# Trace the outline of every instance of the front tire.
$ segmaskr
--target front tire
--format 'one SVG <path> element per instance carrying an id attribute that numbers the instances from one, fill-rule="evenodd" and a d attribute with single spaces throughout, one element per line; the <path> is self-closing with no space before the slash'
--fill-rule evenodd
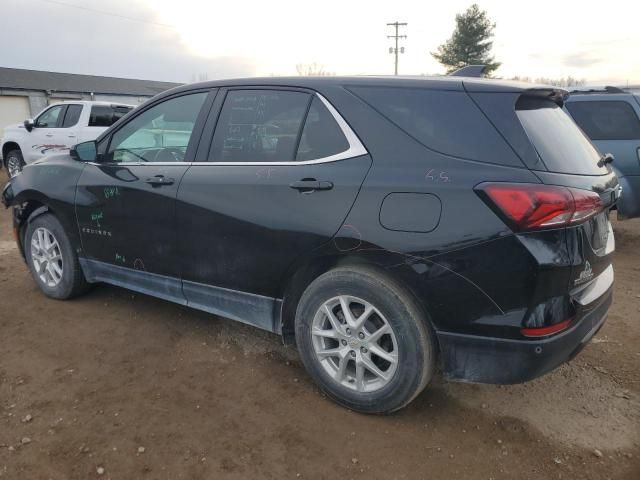
<path id="1" fill-rule="evenodd" d="M 371 270 L 359 267 L 344 267 L 325 273 L 314 281 L 303 294 L 297 309 L 295 323 L 297 345 L 305 368 L 326 394 L 338 403 L 353 410 L 365 413 L 390 413 L 404 407 L 420 393 L 431 379 L 435 366 L 435 351 L 434 336 L 426 318 L 410 295 L 394 282 Z"/>
<path id="2" fill-rule="evenodd" d="M 34 218 L 27 226 L 24 238 L 24 251 L 28 266 L 35 281 L 43 293 L 49 297 L 56 299 L 68 299 L 85 292 L 88 288 L 88 284 L 81 269 L 77 255 L 63 227 L 54 215 L 47 213 Z"/>
<path id="3" fill-rule="evenodd" d="M 21 151 L 17 149 L 8 152 L 5 161 L 5 165 L 9 179 L 14 177 L 21 172 L 25 164 Z"/>

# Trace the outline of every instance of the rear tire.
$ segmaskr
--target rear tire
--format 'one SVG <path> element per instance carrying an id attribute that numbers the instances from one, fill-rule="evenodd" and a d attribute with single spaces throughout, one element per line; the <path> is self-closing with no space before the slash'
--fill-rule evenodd
<path id="1" fill-rule="evenodd" d="M 57 299 L 68 299 L 84 293 L 89 286 L 81 269 L 77 255 L 61 224 L 54 215 L 48 213 L 39 216 L 32 220 L 27 226 L 24 238 L 24 251 L 28 266 L 35 281 L 43 293 L 49 297 Z"/>
<path id="2" fill-rule="evenodd" d="M 17 149 L 8 152 L 6 157 L 4 161 L 7 172 L 7 175 L 11 178 L 15 176 L 22 171 L 25 164 L 21 151 Z"/>
<path id="3" fill-rule="evenodd" d="M 434 373 L 436 352 L 433 333 L 425 316 L 410 295 L 394 282 L 372 270 L 360 267 L 343 267 L 325 273 L 312 282 L 302 296 L 298 305 L 295 322 L 296 341 L 303 362 L 308 372 L 324 392 L 336 402 L 350 409 L 365 413 L 387 414 L 406 406 L 425 388 Z M 349 310 L 345 316 L 345 307 Z"/>

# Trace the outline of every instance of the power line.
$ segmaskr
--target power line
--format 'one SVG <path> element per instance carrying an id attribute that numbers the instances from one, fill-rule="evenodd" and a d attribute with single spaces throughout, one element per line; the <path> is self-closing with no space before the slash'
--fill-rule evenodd
<path id="1" fill-rule="evenodd" d="M 81 10 L 108 16 L 124 19 L 135 22 L 144 23 L 167 28 L 175 29 L 175 27 L 171 25 L 142 19 L 119 14 L 102 10 L 95 9 L 79 5 L 71 4 L 56 0 L 39 0 L 39 1 L 60 6 Z"/>
<path id="2" fill-rule="evenodd" d="M 408 37 L 405 35 L 399 35 L 399 27 L 409 25 L 406 23 L 401 23 L 397 21 L 392 23 L 387 23 L 387 26 L 391 26 L 395 27 L 395 35 L 388 35 L 387 38 L 391 38 L 395 39 L 395 48 L 390 46 L 389 52 L 395 54 L 395 63 L 394 74 L 398 75 L 398 53 L 404 53 L 404 47 L 401 47 L 399 52 L 398 41 L 400 38 L 405 39 Z"/>

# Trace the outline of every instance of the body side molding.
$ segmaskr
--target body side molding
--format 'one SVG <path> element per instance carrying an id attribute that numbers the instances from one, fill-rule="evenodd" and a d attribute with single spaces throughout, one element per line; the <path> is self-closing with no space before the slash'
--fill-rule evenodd
<path id="1" fill-rule="evenodd" d="M 122 287 L 210 313 L 228 318 L 272 332 L 279 333 L 278 322 L 283 300 L 189 281 L 134 269 L 84 258 L 79 258 L 81 267 L 87 280 L 92 283 L 102 282 Z"/>

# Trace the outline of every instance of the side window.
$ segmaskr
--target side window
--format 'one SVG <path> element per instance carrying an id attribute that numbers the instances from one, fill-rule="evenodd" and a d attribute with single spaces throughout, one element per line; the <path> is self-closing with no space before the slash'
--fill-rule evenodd
<path id="1" fill-rule="evenodd" d="M 317 96 L 314 96 L 305 123 L 296 157 L 296 161 L 314 160 L 331 156 L 345 151 L 349 149 L 349 144 L 341 129 L 327 108 Z"/>
<path id="2" fill-rule="evenodd" d="M 67 106 L 63 105 L 59 105 L 50 108 L 40 115 L 37 120 L 35 126 L 39 128 L 54 128 L 58 126 L 58 120 L 63 110 Z"/>
<path id="3" fill-rule="evenodd" d="M 355 87 L 350 90 L 398 127 L 428 148 L 447 155 L 489 163 L 512 164 L 514 152 L 469 96 L 466 92 L 416 88 L 378 87 Z"/>
<path id="4" fill-rule="evenodd" d="M 83 108 L 83 105 L 71 104 L 67 106 L 67 111 L 66 111 L 62 126 L 63 128 L 67 128 L 75 126 L 78 122 Z"/>
<path id="5" fill-rule="evenodd" d="M 170 162 L 183 161 L 190 138 L 197 118 L 208 92 L 202 92 L 173 98 L 154 106 L 137 116 L 117 130 L 113 135 L 105 158 L 107 162 L 126 163 L 153 162 Z"/>
<path id="6" fill-rule="evenodd" d="M 109 127 L 132 109 L 127 107 L 100 105 L 94 105 L 91 109 L 90 117 L 88 126 L 93 127 Z"/>
<path id="7" fill-rule="evenodd" d="M 574 120 L 587 135 L 593 140 L 629 140 L 640 139 L 640 121 L 632 106 L 624 101 L 578 101 L 566 103 L 566 106 Z"/>
<path id="8" fill-rule="evenodd" d="M 215 162 L 280 162 L 293 161 L 300 131 L 309 103 L 310 95 L 301 92 L 270 90 L 234 90 L 228 92 L 219 116 L 210 151 L 208 161 Z"/>

